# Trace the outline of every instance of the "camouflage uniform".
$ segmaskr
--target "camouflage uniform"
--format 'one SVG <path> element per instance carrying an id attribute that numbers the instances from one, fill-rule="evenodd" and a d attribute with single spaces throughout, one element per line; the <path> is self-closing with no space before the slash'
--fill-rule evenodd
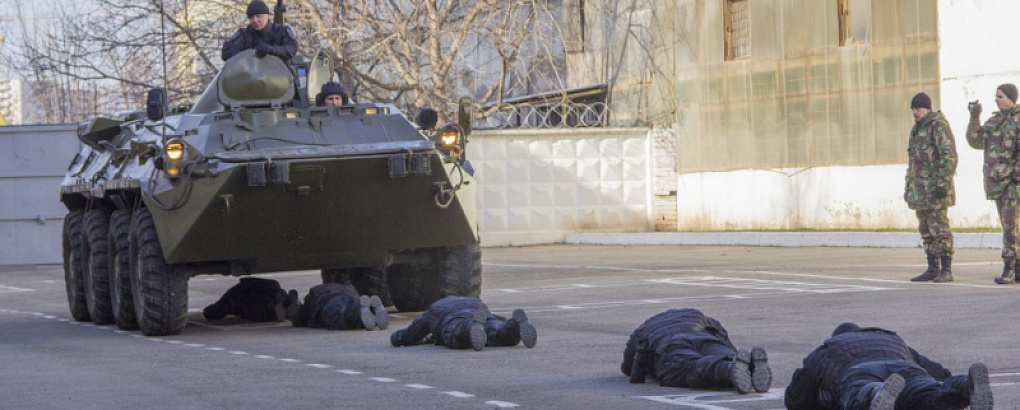
<path id="1" fill-rule="evenodd" d="M 910 209 L 915 210 L 919 223 L 919 230 L 923 241 L 926 254 L 930 256 L 953 256 L 953 237 L 947 215 L 948 207 L 955 205 L 955 191 L 953 179 L 958 161 L 954 137 L 947 121 L 940 111 L 929 113 L 916 122 L 911 131 L 908 146 L 909 164 L 906 176 L 905 193 L 904 197 Z M 935 188 L 942 188 L 947 192 L 943 198 L 938 198 Z"/>
<path id="2" fill-rule="evenodd" d="M 984 185 L 987 199 L 995 200 L 1003 230 L 1003 243 L 1002 258 L 1010 265 L 1016 260 L 1018 255 L 1017 239 L 1020 234 L 1017 229 L 1017 212 L 1019 195 L 1017 181 L 1019 176 L 1018 166 L 1020 143 L 1017 136 L 1020 131 L 1020 110 L 1016 105 L 1005 110 L 994 113 L 982 127 L 976 118 L 972 118 L 968 126 L 966 136 L 970 147 L 984 150 Z"/>

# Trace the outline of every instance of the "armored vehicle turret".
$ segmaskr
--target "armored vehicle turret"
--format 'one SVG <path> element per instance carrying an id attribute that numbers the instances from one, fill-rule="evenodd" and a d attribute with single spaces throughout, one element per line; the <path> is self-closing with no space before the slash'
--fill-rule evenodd
<path id="1" fill-rule="evenodd" d="M 481 270 L 473 172 L 464 155 L 470 115 L 470 101 L 462 100 L 459 121 L 435 129 L 435 112 L 420 116 L 416 127 L 393 104 L 363 103 L 325 107 L 314 106 L 316 92 L 334 76 L 332 60 L 322 50 L 309 60 L 297 57 L 288 64 L 273 56 L 259 58 L 249 49 L 232 58 L 190 109 L 167 110 L 162 90 L 150 91 L 147 110 L 99 117 L 81 124 L 77 132 L 84 146 L 71 162 L 60 189 L 60 199 L 69 211 L 63 228 L 63 258 L 68 302 L 74 320 L 116 324 L 121 329 L 140 329 L 149 336 L 181 333 L 186 324 L 188 278 L 202 274 L 242 275 L 293 270 L 321 270 L 324 282 L 348 276 L 361 293 L 378 295 L 402 311 L 424 310 L 432 302 L 447 295 L 479 295 Z"/>

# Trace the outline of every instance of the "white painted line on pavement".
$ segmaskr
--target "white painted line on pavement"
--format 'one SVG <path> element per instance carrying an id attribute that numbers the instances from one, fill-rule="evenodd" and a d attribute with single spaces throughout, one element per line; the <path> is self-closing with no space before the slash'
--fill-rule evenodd
<path id="1" fill-rule="evenodd" d="M 1005 377 L 1020 376 L 1020 373 L 999 373 L 995 374 L 989 374 L 989 377 Z"/>
<path id="2" fill-rule="evenodd" d="M 885 283 L 913 286 L 925 285 L 940 286 L 974 287 L 979 288 L 1000 289 L 1004 287 L 1000 285 L 985 285 L 954 283 L 943 283 L 921 282 L 911 282 L 907 279 L 899 280 L 880 279 L 863 277 L 848 277 L 824 275 L 795 273 L 768 271 L 724 271 L 729 273 L 750 274 L 759 274 L 779 276 L 786 276 L 814 278 L 849 281 L 859 281 Z"/>
<path id="3" fill-rule="evenodd" d="M 728 407 L 723 406 L 723 404 L 783 400 L 785 389 L 773 389 L 772 391 L 764 393 L 755 393 L 744 395 L 740 395 L 734 392 L 693 392 L 689 394 L 670 395 L 662 396 L 633 396 L 636 398 L 648 400 L 666 404 L 691 407 L 706 410 L 732 410 Z"/>
<path id="4" fill-rule="evenodd" d="M 135 338 L 151 341 L 199 348 L 203 347 L 210 351 L 225 351 L 230 354 L 237 355 L 250 355 L 247 351 L 229 350 L 223 347 L 207 347 L 203 344 L 193 343 L 186 343 L 178 339 L 164 339 L 152 337 L 148 338 L 141 334 L 136 334 L 113 327 L 88 323 L 80 323 L 37 312 L 23 312 L 30 315 L 60 320 L 71 324 L 92 327 L 99 329 L 110 330 L 117 334 L 129 336 Z M 502 408 L 520 407 L 516 403 L 494 400 L 483 402 L 487 405 Z M 443 394 L 459 398 L 468 398 L 477 397 L 473 394 L 459 391 L 444 391 Z M 435 388 L 428 385 L 411 383 L 403 385 L 409 388 L 420 390 L 426 390 Z M 371 377 L 368 379 L 382 383 L 397 383 L 397 379 L 382 377 Z M 333 368 L 332 364 L 310 363 L 306 367 L 324 369 Z M 363 372 L 346 369 L 339 369 L 334 372 L 351 375 L 361 375 Z M 299 359 L 282 358 L 277 360 L 288 363 L 302 363 Z M 275 359 L 269 355 L 254 355 L 253 357 L 260 359 Z M 21 312 L 0 309 L 0 313 L 12 312 L 17 314 Z"/>
<path id="5" fill-rule="evenodd" d="M 510 408 L 519 407 L 519 405 L 514 403 L 501 401 L 487 401 L 483 404 L 494 406 L 500 408 Z"/>
<path id="6" fill-rule="evenodd" d="M 0 285 L 0 294 L 10 293 L 32 292 L 37 291 L 34 289 L 21 288 L 10 286 Z"/>

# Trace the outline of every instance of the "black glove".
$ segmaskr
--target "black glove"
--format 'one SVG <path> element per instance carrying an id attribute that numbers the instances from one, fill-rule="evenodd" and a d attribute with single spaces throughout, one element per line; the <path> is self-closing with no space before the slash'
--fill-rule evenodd
<path id="1" fill-rule="evenodd" d="M 936 187 L 934 191 L 935 197 L 938 199 L 942 199 L 947 197 L 948 193 L 945 187 Z"/>
<path id="2" fill-rule="evenodd" d="M 266 44 L 262 42 L 260 42 L 256 47 L 256 56 L 260 58 L 264 57 L 268 54 L 271 54 L 271 47 Z"/>
<path id="3" fill-rule="evenodd" d="M 979 101 L 975 100 L 975 101 L 969 103 L 968 105 L 968 109 L 970 113 L 971 117 L 975 118 L 979 116 L 982 110 L 982 107 Z"/>

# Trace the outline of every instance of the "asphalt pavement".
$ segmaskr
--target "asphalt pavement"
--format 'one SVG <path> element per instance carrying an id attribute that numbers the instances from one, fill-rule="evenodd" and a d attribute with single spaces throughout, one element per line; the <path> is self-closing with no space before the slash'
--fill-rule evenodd
<path id="1" fill-rule="evenodd" d="M 997 286 L 991 281 L 1001 270 L 996 249 L 958 249 L 954 266 L 957 281 L 949 284 L 911 283 L 907 280 L 924 269 L 923 253 L 920 249 L 558 245 L 483 249 L 483 298 L 496 314 L 508 314 L 515 307 L 525 308 L 539 335 L 537 347 L 487 348 L 480 352 L 457 351 L 431 345 L 393 348 L 388 337 L 421 313 L 391 313 L 390 328 L 384 331 L 332 331 L 292 327 L 287 323 L 251 323 L 236 319 L 205 321 L 199 312 L 238 280 L 223 276 L 198 276 L 189 281 L 189 322 L 182 335 L 152 338 L 106 326 L 74 322 L 69 315 L 60 267 L 0 271 L 0 408 L 155 408 L 518 408 L 612 409 L 633 408 L 696 409 L 781 409 L 783 390 L 802 359 L 844 321 L 896 330 L 913 348 L 959 373 L 976 361 L 988 364 L 998 410 L 1020 407 L 1020 348 L 1017 327 L 1020 286 Z M 695 307 L 722 321 L 738 348 L 765 347 L 776 378 L 769 393 L 742 395 L 730 390 L 698 390 L 661 387 L 654 383 L 630 384 L 620 370 L 623 348 L 631 331 L 649 316 L 673 307 Z M 303 294 L 320 279 L 318 272 L 306 271 L 263 275 Z"/>

